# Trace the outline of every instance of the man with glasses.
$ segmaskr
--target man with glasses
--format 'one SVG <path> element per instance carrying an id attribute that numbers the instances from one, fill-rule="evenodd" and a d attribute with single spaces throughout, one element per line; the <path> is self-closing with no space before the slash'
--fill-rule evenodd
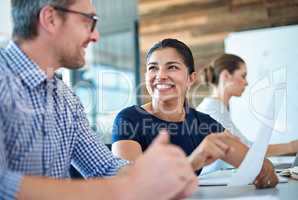
<path id="1" fill-rule="evenodd" d="M 96 42 L 100 36 L 95 26 L 98 19 L 90 0 L 12 0 L 13 39 L 5 49 L 0 49 L 0 199 L 125 199 L 168 199 L 184 197 L 192 193 L 197 184 L 195 176 L 185 156 L 180 149 L 170 144 L 167 134 L 161 134 L 154 142 L 145 154 L 133 164 L 115 157 L 103 144 L 97 141 L 88 123 L 83 107 L 78 98 L 63 82 L 56 77 L 55 71 L 60 68 L 76 69 L 82 67 L 85 63 L 85 50 L 90 42 Z M 71 164 L 80 169 L 86 179 L 92 180 L 79 181 L 63 180 L 69 177 L 69 169 Z"/>

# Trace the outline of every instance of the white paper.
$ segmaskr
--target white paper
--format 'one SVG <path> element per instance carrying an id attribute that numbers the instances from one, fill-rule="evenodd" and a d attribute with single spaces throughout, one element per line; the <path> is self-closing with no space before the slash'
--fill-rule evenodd
<path id="1" fill-rule="evenodd" d="M 269 117 L 263 119 L 265 123 L 262 123 L 258 132 L 257 137 L 255 141 L 247 153 L 238 170 L 232 177 L 229 181 L 228 186 L 243 186 L 252 183 L 260 172 L 263 164 L 263 162 L 267 149 L 272 133 L 275 123 L 275 119 L 278 117 L 273 116 L 272 120 L 267 118 Z M 270 116 L 275 107 L 274 102 L 274 94 L 271 89 L 269 97 L 271 101 L 267 105 L 266 112 L 265 116 Z M 279 108 L 274 111 L 278 110 L 279 113 Z"/>
<path id="2" fill-rule="evenodd" d="M 237 173 L 238 169 L 235 169 L 231 170 L 222 170 L 210 173 L 211 174 L 202 175 L 198 177 L 199 186 L 227 186 L 232 176 L 236 173 Z M 288 179 L 284 177 L 282 177 L 278 175 L 279 183 L 287 183 L 288 181 Z"/>
<path id="3" fill-rule="evenodd" d="M 246 196 L 240 197 L 234 197 L 228 199 L 232 200 L 278 200 L 280 199 L 273 195 L 264 195 L 262 196 L 254 196 L 244 197 Z"/>

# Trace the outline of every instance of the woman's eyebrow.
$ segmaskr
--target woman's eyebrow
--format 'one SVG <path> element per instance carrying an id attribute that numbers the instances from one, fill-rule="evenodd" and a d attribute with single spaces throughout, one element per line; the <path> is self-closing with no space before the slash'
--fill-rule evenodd
<path id="1" fill-rule="evenodd" d="M 175 61 L 170 61 L 165 63 L 167 64 L 165 65 L 177 64 L 181 64 L 181 62 Z M 148 65 L 158 65 L 158 62 L 150 62 L 148 63 L 146 64 Z"/>
<path id="2" fill-rule="evenodd" d="M 170 61 L 166 63 L 167 65 L 176 64 L 182 64 L 180 62 L 176 61 Z"/>

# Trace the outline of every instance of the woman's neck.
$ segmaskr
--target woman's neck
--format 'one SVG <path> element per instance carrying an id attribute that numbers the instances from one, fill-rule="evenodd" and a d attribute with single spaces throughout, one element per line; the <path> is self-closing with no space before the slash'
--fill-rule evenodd
<path id="1" fill-rule="evenodd" d="M 229 102 L 231 98 L 231 95 L 227 94 L 228 93 L 224 91 L 217 87 L 216 86 L 213 90 L 213 92 L 211 96 L 211 97 L 215 98 L 219 100 L 228 108 L 229 106 Z"/>
<path id="2" fill-rule="evenodd" d="M 149 112 L 153 114 L 155 116 L 163 120 L 177 122 L 183 121 L 185 118 L 184 100 L 178 100 L 160 101 L 156 101 L 153 99 L 151 103 L 149 103 L 147 107 Z"/>

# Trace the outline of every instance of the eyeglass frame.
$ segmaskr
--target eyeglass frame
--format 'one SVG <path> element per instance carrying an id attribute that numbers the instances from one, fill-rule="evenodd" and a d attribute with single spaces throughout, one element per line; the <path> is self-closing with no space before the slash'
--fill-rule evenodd
<path id="1" fill-rule="evenodd" d="M 93 33 L 95 29 L 98 19 L 99 21 L 99 16 L 98 16 L 94 14 L 90 14 L 78 11 L 73 10 L 58 6 L 52 6 L 54 9 L 59 11 L 71 13 L 76 14 L 78 14 L 87 18 L 91 20 L 92 20 L 91 33 Z"/>

